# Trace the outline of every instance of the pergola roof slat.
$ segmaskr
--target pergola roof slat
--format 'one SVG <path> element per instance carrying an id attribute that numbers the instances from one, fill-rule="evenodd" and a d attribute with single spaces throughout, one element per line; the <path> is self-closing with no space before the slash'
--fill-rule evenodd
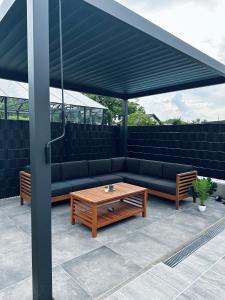
<path id="1" fill-rule="evenodd" d="M 225 65 L 213 59 L 150 22 L 112 0 L 62 0 L 63 45 L 64 67 L 64 86 L 68 89 L 123 98 L 131 98 L 161 93 L 210 85 L 225 83 Z M 26 0 L 4 0 L 0 15 L 0 35 L 1 39 L 0 62 L 0 77 L 20 81 L 27 81 L 27 56 L 26 5 Z M 51 86 L 60 88 L 59 30 L 58 0 L 50 0 L 50 64 Z M 9 8 L 7 13 L 7 3 Z"/>

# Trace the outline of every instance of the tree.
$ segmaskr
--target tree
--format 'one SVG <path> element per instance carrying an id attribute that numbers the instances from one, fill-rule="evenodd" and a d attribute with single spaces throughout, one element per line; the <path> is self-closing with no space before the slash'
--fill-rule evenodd
<path id="1" fill-rule="evenodd" d="M 154 121 L 151 117 L 140 111 L 136 111 L 128 116 L 128 125 L 131 126 L 144 126 L 157 125 L 155 119 Z"/>
<path id="2" fill-rule="evenodd" d="M 174 119 L 169 119 L 165 121 L 164 122 L 165 125 L 184 125 L 189 123 L 185 121 L 180 118 L 172 118 Z"/>
<path id="3" fill-rule="evenodd" d="M 108 109 L 105 114 L 104 117 L 105 118 L 104 123 L 109 125 L 121 123 L 123 115 L 122 104 L 122 100 L 117 98 L 111 98 L 113 97 L 95 95 L 91 94 L 87 94 L 88 97 L 108 108 Z M 128 115 L 138 112 L 145 114 L 145 112 L 144 108 L 137 103 L 129 101 L 128 104 Z"/>

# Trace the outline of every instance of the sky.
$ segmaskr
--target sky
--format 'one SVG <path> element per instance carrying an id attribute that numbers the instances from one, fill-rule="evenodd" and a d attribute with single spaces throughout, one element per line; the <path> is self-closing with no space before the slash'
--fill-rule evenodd
<path id="1" fill-rule="evenodd" d="M 120 3 L 134 11 L 195 47 L 225 64 L 225 0 L 132 0 L 116 0 Z M 146 113 L 154 113 L 162 120 L 179 117 L 189 121 L 199 118 L 203 120 L 219 120 L 225 119 L 225 85 L 217 85 L 217 86 L 202 88 L 179 92 L 165 94 L 142 98 L 138 102 L 145 107 Z"/>
<path id="2" fill-rule="evenodd" d="M 225 0 L 115 0 L 139 14 L 202 51 L 225 64 Z M 199 118 L 203 120 L 225 120 L 225 85 L 218 85 L 216 86 L 203 88 L 148 97 L 138 99 L 139 104 L 145 107 L 146 113 L 154 113 L 162 120 L 180 117 L 189 121 Z"/>

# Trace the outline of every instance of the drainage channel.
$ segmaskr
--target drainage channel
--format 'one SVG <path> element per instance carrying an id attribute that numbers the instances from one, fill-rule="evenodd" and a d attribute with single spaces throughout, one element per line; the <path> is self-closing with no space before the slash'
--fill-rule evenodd
<path id="1" fill-rule="evenodd" d="M 195 239 L 189 244 L 185 246 L 180 250 L 172 256 L 164 261 L 162 262 L 166 265 L 172 268 L 173 268 L 197 250 L 202 246 L 215 237 L 219 234 L 224 230 L 225 230 L 225 218 L 224 218 L 218 222 L 210 227 L 209 229 Z"/>

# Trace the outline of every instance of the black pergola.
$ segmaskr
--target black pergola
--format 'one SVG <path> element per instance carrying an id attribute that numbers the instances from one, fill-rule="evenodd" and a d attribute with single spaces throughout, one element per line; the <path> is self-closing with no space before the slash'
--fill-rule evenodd
<path id="1" fill-rule="evenodd" d="M 225 83 L 225 66 L 129 10 L 112 0 L 62 0 L 62 22 L 64 74 L 64 88 L 73 90 L 115 97 L 123 99 L 124 113 L 123 131 L 124 135 L 124 151 L 126 155 L 127 117 L 127 100 L 132 98 L 180 90 Z M 0 78 L 29 82 L 30 100 L 30 136 L 32 179 L 32 247 L 33 279 L 33 299 L 51 299 L 52 295 L 51 231 L 51 193 L 50 188 L 51 182 L 50 165 L 45 157 L 46 146 L 50 140 L 49 97 L 49 86 L 61 87 L 60 64 L 59 23 L 59 0 L 4 0 L 0 12 Z"/>

